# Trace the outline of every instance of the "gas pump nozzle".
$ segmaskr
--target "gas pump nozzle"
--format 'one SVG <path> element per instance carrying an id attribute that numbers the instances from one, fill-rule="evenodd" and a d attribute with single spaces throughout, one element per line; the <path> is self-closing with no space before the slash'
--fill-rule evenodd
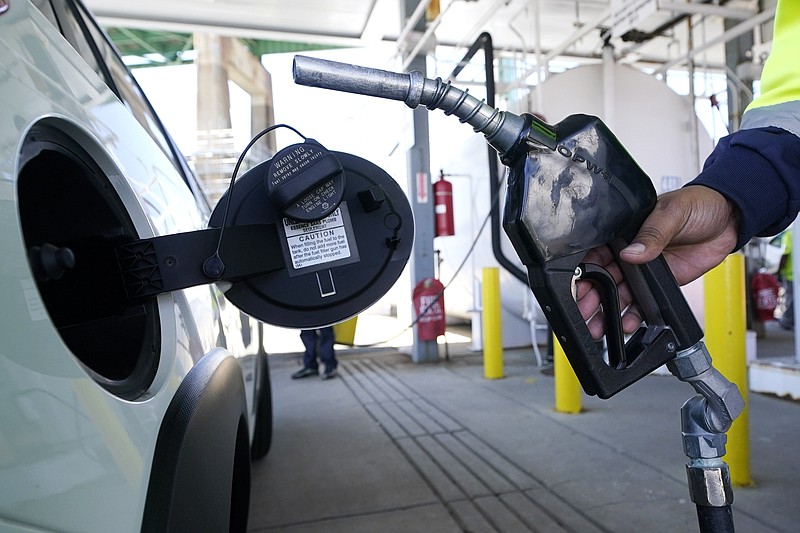
<path id="1" fill-rule="evenodd" d="M 296 55 L 293 68 L 294 79 L 297 84 L 404 101 L 411 109 L 423 104 L 430 110 L 439 109 L 471 125 L 475 131 L 484 134 L 488 143 L 497 150 L 508 172 L 503 226 L 528 273 L 529 284 L 587 394 L 610 397 L 701 341 L 703 333 L 663 257 L 641 266 L 619 263 L 644 318 L 642 325 L 625 343 L 621 326 L 617 288 L 612 276 L 600 266 L 582 263 L 587 250 L 607 244 L 615 254 L 628 244 L 656 203 L 656 193 L 651 181 L 604 123 L 594 116 L 572 115 L 552 126 L 529 114 L 518 115 L 493 108 L 441 79 L 429 80 L 418 71 L 402 74 Z M 600 291 L 606 324 L 607 355 L 602 344 L 591 337 L 572 292 L 575 279 L 592 281 Z"/>

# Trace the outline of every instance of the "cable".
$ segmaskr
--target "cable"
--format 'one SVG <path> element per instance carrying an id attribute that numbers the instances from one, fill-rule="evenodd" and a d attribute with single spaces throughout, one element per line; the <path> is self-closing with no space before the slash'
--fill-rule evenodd
<path id="1" fill-rule="evenodd" d="M 203 271 L 205 275 L 211 278 L 217 279 L 221 277 L 225 269 L 225 265 L 220 256 L 220 250 L 224 232 L 226 225 L 231 204 L 235 180 L 238 174 L 239 169 L 246 155 L 255 143 L 262 137 L 270 132 L 282 127 L 293 131 L 305 141 L 308 139 L 295 128 L 286 124 L 275 124 L 264 129 L 252 138 L 240 155 L 234 168 L 230 179 L 230 183 L 227 192 L 227 197 L 217 245 L 214 253 L 203 262 Z"/>

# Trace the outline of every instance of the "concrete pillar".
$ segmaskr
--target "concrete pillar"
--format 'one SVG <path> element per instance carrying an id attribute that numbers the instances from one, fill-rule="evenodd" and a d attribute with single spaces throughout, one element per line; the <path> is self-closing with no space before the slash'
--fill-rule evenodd
<path id="1" fill-rule="evenodd" d="M 236 155 L 234 151 L 230 112 L 230 99 L 227 70 L 225 64 L 225 48 L 226 38 L 212 34 L 194 34 L 194 43 L 197 54 L 196 62 L 197 70 L 197 146 L 194 158 L 195 168 L 213 206 L 226 190 L 233 167 L 225 162 Z"/>
<path id="2" fill-rule="evenodd" d="M 255 135 L 267 127 L 274 124 L 274 111 L 271 75 L 262 65 L 259 58 L 255 56 L 238 40 L 230 39 L 227 44 L 226 69 L 229 80 L 235 83 L 249 94 L 251 98 L 251 135 Z M 251 157 L 258 161 L 271 157 L 277 150 L 275 133 L 271 132 L 251 149 Z M 301 138 L 297 138 L 297 142 L 301 142 Z"/>
<path id="3" fill-rule="evenodd" d="M 213 34 L 198 33 L 193 35 L 197 56 L 197 127 L 198 143 L 194 161 L 200 179 L 214 204 L 225 191 L 236 161 L 240 154 L 235 147 L 231 127 L 229 81 L 233 81 L 251 96 L 251 136 L 274 123 L 271 78 L 258 59 L 238 40 Z M 248 160 L 257 163 L 270 157 L 276 150 L 275 133 L 270 133 L 266 138 L 256 143 L 248 154 Z"/>
<path id="4" fill-rule="evenodd" d="M 227 129 L 231 129 L 230 106 L 230 97 L 227 83 L 228 77 L 226 65 L 225 50 L 227 38 L 212 34 L 199 34 L 194 34 L 194 44 L 197 55 L 196 61 L 198 86 L 197 101 L 197 131 Z"/>

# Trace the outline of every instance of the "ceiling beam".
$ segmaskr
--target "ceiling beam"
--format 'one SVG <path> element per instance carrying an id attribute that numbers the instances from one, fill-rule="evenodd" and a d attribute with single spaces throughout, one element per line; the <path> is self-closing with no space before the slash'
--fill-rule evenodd
<path id="1" fill-rule="evenodd" d="M 96 17 L 99 23 L 105 27 L 123 27 L 164 31 L 193 33 L 198 32 L 207 32 L 234 37 L 252 38 L 265 40 L 286 41 L 329 45 L 343 47 L 362 47 L 368 45 L 375 45 L 375 43 L 365 41 L 357 37 L 322 35 L 314 33 L 296 32 L 289 32 L 267 27 L 239 25 L 235 27 L 226 22 L 201 21 L 173 20 L 166 18 L 158 20 L 101 15 Z"/>
<path id="2" fill-rule="evenodd" d="M 676 2 L 664 2 L 658 1 L 658 10 L 671 11 L 684 14 L 696 14 L 718 16 L 725 18 L 741 20 L 745 20 L 755 15 L 756 9 L 747 9 L 731 8 L 709 4 L 688 3 Z"/>

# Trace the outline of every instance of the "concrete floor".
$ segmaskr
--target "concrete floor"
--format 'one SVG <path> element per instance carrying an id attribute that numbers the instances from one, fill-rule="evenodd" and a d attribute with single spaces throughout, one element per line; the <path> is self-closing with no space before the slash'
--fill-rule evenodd
<path id="1" fill-rule="evenodd" d="M 481 355 L 467 351 L 468 344 L 450 344 L 450 361 L 417 366 L 396 349 L 339 350 L 340 377 L 326 382 L 315 378 L 294 381 L 288 376 L 300 366 L 298 354 L 286 353 L 270 355 L 274 408 L 274 440 L 269 456 L 254 465 L 249 531 L 324 532 L 527 532 L 697 532 L 695 506 L 689 501 L 684 470 L 686 459 L 681 448 L 679 408 L 695 391 L 669 375 L 650 375 L 607 401 L 583 395 L 580 415 L 554 413 L 553 378 L 536 365 L 531 350 L 507 350 L 504 354 L 504 379 L 484 380 Z M 795 532 L 800 521 L 800 403 L 752 393 L 749 401 L 751 487 L 735 487 L 734 518 L 739 532 Z M 759 356 L 770 356 L 767 344 L 786 341 L 776 335 L 759 341 Z"/>

